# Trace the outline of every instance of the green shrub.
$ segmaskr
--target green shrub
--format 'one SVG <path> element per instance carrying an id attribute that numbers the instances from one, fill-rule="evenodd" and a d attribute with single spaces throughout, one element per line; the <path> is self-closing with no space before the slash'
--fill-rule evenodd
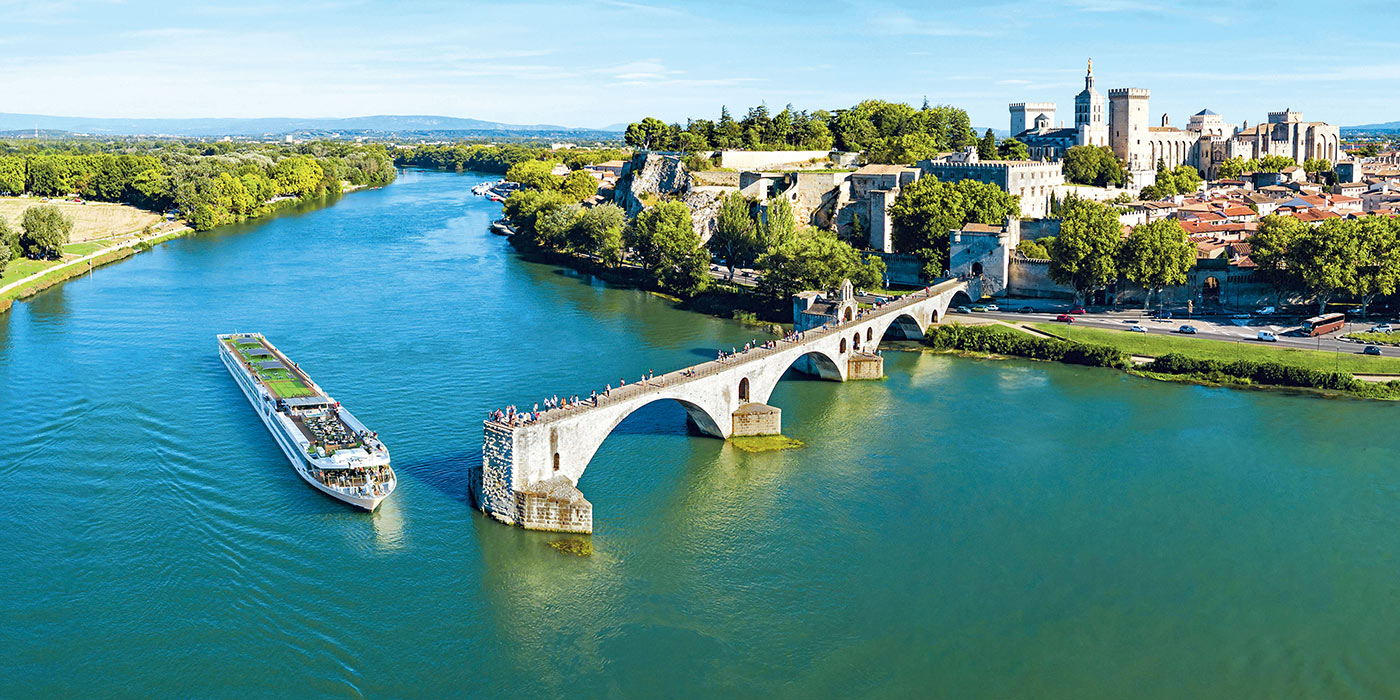
<path id="1" fill-rule="evenodd" d="M 1214 360 L 1198 359 L 1175 353 L 1158 356 L 1146 369 L 1153 372 L 1178 375 L 1193 374 L 1209 375 L 1216 374 L 1266 385 L 1335 390 L 1355 392 L 1361 391 L 1366 384 L 1348 373 L 1323 371 L 1287 365 L 1272 361 L 1259 361 L 1242 360 L 1226 363 Z"/>
<path id="2" fill-rule="evenodd" d="M 1130 366 L 1130 358 L 1126 353 L 1108 346 L 1032 336 L 1005 328 L 994 326 L 968 326 L 953 324 L 931 328 L 925 338 L 925 343 L 933 348 L 1009 355 L 1088 366 L 1124 369 Z"/>

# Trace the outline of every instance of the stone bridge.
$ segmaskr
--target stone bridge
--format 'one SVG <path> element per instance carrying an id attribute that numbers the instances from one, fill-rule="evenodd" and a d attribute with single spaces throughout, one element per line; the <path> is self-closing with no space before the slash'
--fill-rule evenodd
<path id="1" fill-rule="evenodd" d="M 575 486 L 597 450 L 615 427 L 636 410 L 660 400 L 674 400 L 684 407 L 695 429 L 717 438 L 780 433 L 780 411 L 765 404 L 785 372 L 792 368 L 834 381 L 883 377 L 883 359 L 875 352 L 886 334 L 895 339 L 920 339 L 930 324 L 941 321 L 950 307 L 980 297 L 980 280 L 951 280 L 943 282 L 875 308 L 858 310 L 848 281 L 838 299 L 826 300 L 811 292 L 795 298 L 795 334 L 768 347 L 758 348 L 662 375 L 644 383 L 631 384 L 577 407 L 547 410 L 532 421 L 485 421 L 482 470 L 473 476 L 473 491 L 479 508 L 501 521 L 532 529 L 578 532 L 592 532 L 592 508 Z"/>

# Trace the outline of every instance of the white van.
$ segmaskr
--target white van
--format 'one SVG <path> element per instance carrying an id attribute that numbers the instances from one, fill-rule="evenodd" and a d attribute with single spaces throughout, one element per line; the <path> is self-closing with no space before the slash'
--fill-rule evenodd
<path id="1" fill-rule="evenodd" d="M 1256 338 L 1258 341 L 1269 342 L 1277 342 L 1277 337 L 1272 331 L 1260 330 L 1257 334 Z"/>

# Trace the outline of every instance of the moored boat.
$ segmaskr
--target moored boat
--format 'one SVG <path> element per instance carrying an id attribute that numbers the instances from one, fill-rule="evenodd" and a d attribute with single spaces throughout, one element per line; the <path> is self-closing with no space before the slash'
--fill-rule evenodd
<path id="1" fill-rule="evenodd" d="M 397 484 L 387 448 L 374 433 L 311 380 L 300 368 L 259 333 L 218 335 L 220 357 L 299 475 L 316 489 L 336 499 L 372 511 L 393 492 Z"/>

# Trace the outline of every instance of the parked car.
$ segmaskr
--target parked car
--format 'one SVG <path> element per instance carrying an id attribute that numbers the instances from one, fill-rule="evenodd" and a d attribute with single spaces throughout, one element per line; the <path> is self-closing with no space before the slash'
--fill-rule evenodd
<path id="1" fill-rule="evenodd" d="M 1177 330 L 1178 333 L 1185 334 L 1195 334 L 1199 331 L 1193 326 L 1189 325 L 1181 325 Z"/>
<path id="2" fill-rule="evenodd" d="M 1277 342 L 1277 336 L 1273 332 L 1265 330 L 1261 330 L 1257 332 L 1256 340 L 1264 342 Z"/>
<path id="3" fill-rule="evenodd" d="M 1073 307 L 1068 313 L 1075 314 L 1083 314 L 1087 313 L 1086 309 L 1082 307 Z"/>
<path id="4" fill-rule="evenodd" d="M 1172 313 L 1169 311 L 1164 311 L 1160 310 L 1155 312 L 1151 315 L 1151 318 L 1164 320 L 1172 318 Z"/>
<path id="5" fill-rule="evenodd" d="M 1023 306 L 1018 308 L 1018 313 L 1031 313 L 1035 311 L 1032 307 L 1028 306 Z"/>
<path id="6" fill-rule="evenodd" d="M 999 307 L 995 304 L 987 304 L 984 306 L 984 310 L 990 312 L 994 312 L 999 311 Z"/>
<path id="7" fill-rule="evenodd" d="M 1128 329 L 1130 332 L 1147 333 L 1147 329 L 1141 325 L 1135 324 Z"/>
<path id="8" fill-rule="evenodd" d="M 1246 312 L 1240 312 L 1231 315 L 1231 318 L 1241 320 L 1247 320 L 1251 318 L 1250 314 Z"/>
<path id="9" fill-rule="evenodd" d="M 964 306 L 959 306 L 954 309 L 956 313 L 966 314 L 971 313 L 968 307 Z"/>
<path id="10" fill-rule="evenodd" d="M 1388 323 L 1383 323 L 1373 327 L 1370 332 L 1384 333 L 1388 334 L 1393 332 L 1392 326 Z"/>
<path id="11" fill-rule="evenodd" d="M 1061 322 L 1072 323 L 1074 322 L 1074 317 L 1068 314 L 1062 314 L 1057 315 L 1056 320 Z"/>
<path id="12" fill-rule="evenodd" d="M 1382 351 L 1380 347 L 1375 345 L 1368 345 L 1363 350 L 1364 354 L 1377 356 L 1382 355 Z"/>
<path id="13" fill-rule="evenodd" d="M 984 305 L 980 305 L 975 305 L 971 307 L 971 311 L 976 312 L 984 312 L 989 309 Z"/>
<path id="14" fill-rule="evenodd" d="M 1270 315 L 1274 314 L 1276 310 L 1274 306 L 1266 306 L 1257 310 L 1256 313 L 1258 315 Z"/>

